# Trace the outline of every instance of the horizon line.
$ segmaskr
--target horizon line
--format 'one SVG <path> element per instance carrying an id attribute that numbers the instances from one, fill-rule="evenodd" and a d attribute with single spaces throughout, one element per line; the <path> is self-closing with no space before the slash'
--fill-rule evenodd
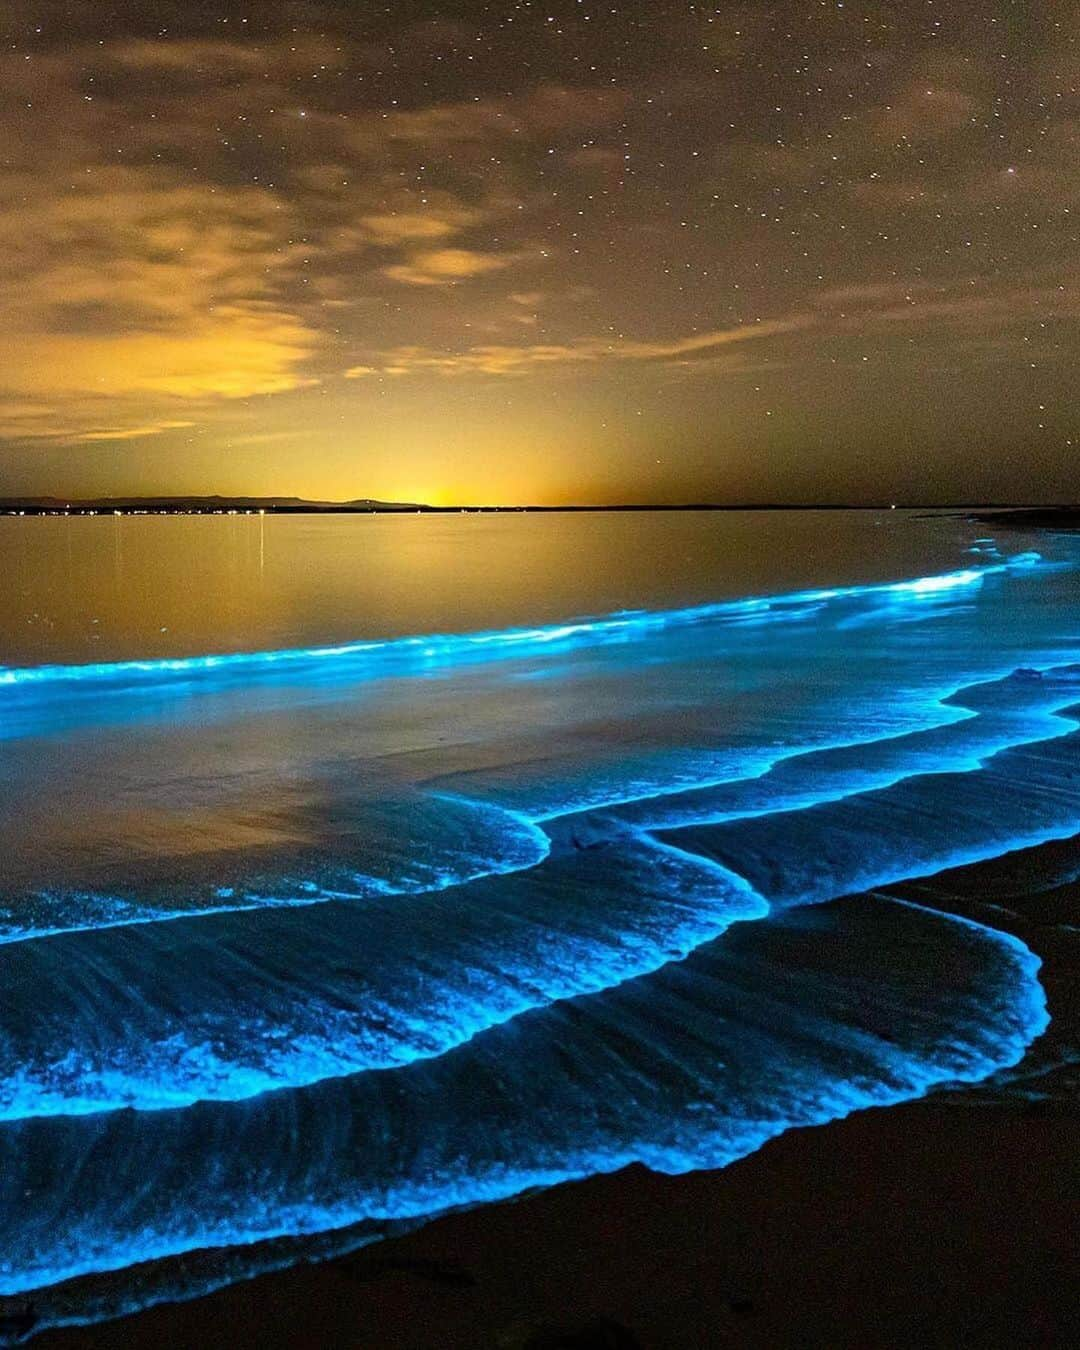
<path id="1" fill-rule="evenodd" d="M 370 498 L 334 500 L 278 495 L 214 494 L 122 494 L 94 497 L 17 494 L 0 497 L 0 514 L 12 515 L 117 514 L 217 514 L 231 511 L 241 514 L 389 514 L 675 512 L 695 511 L 906 510 L 995 510 L 1062 511 L 1076 508 L 1077 502 L 1051 501 L 915 501 L 880 499 L 867 502 L 835 501 L 767 501 L 723 502 L 707 501 L 579 503 L 467 503 L 449 505 Z"/>

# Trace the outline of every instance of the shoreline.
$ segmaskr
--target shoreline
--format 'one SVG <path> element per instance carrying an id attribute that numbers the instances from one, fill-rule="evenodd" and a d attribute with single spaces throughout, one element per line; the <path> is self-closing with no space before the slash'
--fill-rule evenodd
<path id="1" fill-rule="evenodd" d="M 390 1350 L 635 1346 L 650 1350 L 729 1344 L 767 1347 L 1066 1346 L 1080 1333 L 1080 1314 L 1071 1295 L 1076 1273 L 1067 1179 L 1076 1176 L 1075 1117 L 1068 1108 L 966 1106 L 928 1098 L 786 1133 L 724 1170 L 671 1177 L 635 1167 L 559 1186 L 527 1198 L 446 1216 L 414 1232 L 318 1265 L 301 1265 L 234 1285 L 191 1302 L 160 1305 L 109 1324 L 44 1332 L 32 1342 L 43 1350 L 146 1350 L 166 1344 Z"/>
<path id="2" fill-rule="evenodd" d="M 1075 1299 L 1080 1232 L 1070 1198 L 1080 1194 L 1075 1068 L 1068 1060 L 1080 1027 L 1075 917 L 1080 881 L 1072 880 L 1080 844 L 1070 839 L 886 888 L 880 894 L 936 908 L 1016 935 L 1037 954 L 1053 1020 L 1018 1064 L 972 1086 L 943 1087 L 900 1105 L 864 1109 L 828 1123 L 789 1130 L 724 1169 L 665 1176 L 638 1164 L 502 1202 L 455 1212 L 339 1257 L 265 1273 L 185 1302 L 162 1303 L 112 1322 L 41 1332 L 31 1343 L 42 1350 L 151 1350 L 164 1344 L 293 1350 L 346 1346 L 354 1350 L 621 1350 L 679 1350 L 725 1346 L 879 1350 L 914 1346 L 1063 1347 L 1080 1341 L 1080 1306 Z"/>
<path id="3" fill-rule="evenodd" d="M 724 1169 L 668 1176 L 637 1165 L 496 1204 L 456 1212 L 340 1257 L 258 1275 L 188 1301 L 164 1303 L 90 1327 L 44 1330 L 31 1341 L 43 1350 L 148 1350 L 157 1346 L 347 1347 L 368 1350 L 552 1350 L 556 1347 L 662 1350 L 729 1345 L 870 1350 L 904 1346 L 1056 1347 L 1080 1343 L 1080 1307 L 1075 1299 L 1080 1241 L 1072 1198 L 1080 1194 L 1075 1048 L 1080 1041 L 1079 836 L 890 886 L 880 892 L 1018 936 L 1038 958 L 1053 1021 L 1017 1065 L 972 1086 L 941 1087 L 925 1097 L 786 1132 Z"/>

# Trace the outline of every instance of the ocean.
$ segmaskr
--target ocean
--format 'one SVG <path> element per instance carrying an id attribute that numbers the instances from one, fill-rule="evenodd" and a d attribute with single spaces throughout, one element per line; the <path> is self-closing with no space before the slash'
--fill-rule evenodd
<path id="1" fill-rule="evenodd" d="M 795 512 L 360 517 L 0 519 L 0 1295 L 51 1324 L 89 1322 L 363 1244 L 457 1207 L 481 1205 L 637 1162 L 667 1173 L 726 1166 L 785 1130 L 912 1098 L 992 1082 L 1012 1092 L 1050 1020 L 1038 956 L 1007 925 L 957 912 L 927 880 L 950 869 L 979 877 L 983 899 L 1023 849 L 1058 859 L 1037 884 L 1050 891 L 1074 863 L 1052 851 L 1080 831 L 1080 539 L 981 527 L 951 513 Z"/>

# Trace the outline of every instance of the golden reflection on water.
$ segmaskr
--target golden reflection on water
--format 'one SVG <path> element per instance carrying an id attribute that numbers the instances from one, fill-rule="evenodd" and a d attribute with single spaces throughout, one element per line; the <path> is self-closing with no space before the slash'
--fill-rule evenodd
<path id="1" fill-rule="evenodd" d="M 932 525 L 907 513 L 691 513 L 672 514 L 299 516 L 0 518 L 0 665 L 14 665 L 272 648 L 348 641 L 358 637 L 501 628 L 629 608 L 665 608 L 820 584 L 880 580 L 957 566 L 969 528 L 960 520 Z"/>

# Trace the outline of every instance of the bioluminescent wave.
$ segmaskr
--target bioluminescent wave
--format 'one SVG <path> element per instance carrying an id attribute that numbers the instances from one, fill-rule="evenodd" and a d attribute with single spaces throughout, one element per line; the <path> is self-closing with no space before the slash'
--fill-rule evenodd
<path id="1" fill-rule="evenodd" d="M 727 620 L 737 622 L 774 613 L 784 614 L 842 599 L 909 600 L 979 585 L 986 575 L 1012 567 L 1033 565 L 1041 560 L 1036 554 L 1023 554 L 1000 564 L 884 584 L 804 591 L 669 611 L 631 611 L 559 624 L 467 634 L 412 636 L 317 647 L 115 662 L 0 669 L 0 684 L 12 687 L 91 682 L 122 684 L 233 671 L 249 676 L 261 670 L 357 661 L 359 672 L 376 657 L 403 658 L 409 663 L 449 665 L 506 654 L 519 657 L 568 643 L 587 644 L 657 633 L 675 627 Z"/>
<path id="2" fill-rule="evenodd" d="M 39 743 L 30 745 L 31 768 L 14 779 L 8 868 L 0 883 L 0 943 L 55 932 L 266 906 L 306 905 L 329 899 L 437 889 L 479 876 L 533 865 L 548 847 L 535 823 L 576 811 L 758 777 L 817 746 L 838 748 L 948 724 L 968 714 L 942 670 L 938 687 L 900 689 L 887 677 L 851 690 L 841 670 L 829 672 L 837 651 L 810 650 L 820 684 L 815 701 L 793 691 L 789 726 L 776 714 L 767 680 L 757 701 L 746 696 L 745 680 L 762 668 L 762 644 L 774 645 L 761 631 L 708 621 L 746 608 L 731 604 L 643 617 L 615 649 L 578 653 L 578 670 L 562 673 L 564 655 L 505 668 L 493 691 L 485 672 L 443 675 L 434 693 L 400 680 L 382 694 L 375 718 L 341 693 L 325 732 L 312 713 L 318 751 L 340 744 L 350 751 L 337 763 L 310 762 L 304 745 L 289 746 L 296 765 L 239 771 L 260 740 L 251 709 L 232 706 L 227 760 L 214 765 L 212 789 L 202 763 L 184 777 L 191 736 L 145 737 L 132 770 L 139 788 L 131 810 L 110 781 L 92 788 L 103 767 L 94 745 L 78 764 L 49 775 L 38 801 L 19 801 L 17 790 L 38 774 Z M 834 634 L 859 613 L 881 615 L 876 626 L 889 630 L 897 608 L 880 613 L 882 598 L 930 626 L 949 622 L 953 594 L 980 593 L 984 578 L 1025 582 L 1050 570 L 1023 554 L 1018 562 L 891 585 L 800 593 L 776 608 L 790 618 L 810 594 L 817 608 L 811 625 L 801 622 L 784 638 L 820 647 L 817 634 Z M 553 668 L 564 689 L 554 706 L 579 699 L 614 707 L 634 725 L 633 745 L 575 741 L 562 752 L 563 728 L 536 747 L 518 746 L 515 728 L 551 717 L 547 684 Z M 72 716 L 97 720 L 97 700 L 87 710 L 56 696 L 51 679 L 22 691 L 0 727 L 26 724 L 80 742 L 68 723 Z M 437 753 L 439 699 L 469 743 L 487 744 L 493 704 L 511 725 L 494 768 L 438 774 L 461 755 Z M 145 716 L 144 698 L 125 687 L 120 748 Z M 181 755 L 168 777 L 144 786 L 142 764 L 148 754 L 173 758 Z M 387 776 L 383 765 L 413 759 L 420 793 Z M 663 682 L 634 679 L 636 660 L 665 665 Z M 936 760 L 929 745 L 923 766 L 956 768 L 956 751 L 945 745 Z M 271 745 L 293 710 L 287 705 L 268 714 Z M 44 867 L 23 840 L 38 829 L 48 844 Z M 434 708 L 413 752 L 417 700 Z M 739 715 L 717 735 L 713 708 L 731 706 Z M 1043 735 L 1036 701 L 1030 699 L 1029 737 Z M 1011 742 L 986 726 L 982 752 Z M 850 772 L 837 775 L 844 792 L 857 780 Z M 66 786 L 67 798 L 57 798 L 56 777 Z M 306 710 L 307 689 L 294 695 Z M 120 758 L 121 782 L 130 773 Z"/>
<path id="3" fill-rule="evenodd" d="M 19 982 L 34 987 L 39 1001 L 11 1011 L 0 1039 L 0 1118 L 183 1106 L 202 1099 L 233 1100 L 444 1053 L 485 1029 L 548 1002 L 607 988 L 655 969 L 719 935 L 731 922 L 767 913 L 765 900 L 822 901 L 855 890 L 990 856 L 1010 847 L 1080 831 L 1080 796 L 1050 792 L 1076 753 L 1071 742 L 1055 755 L 1054 741 L 1078 725 L 1055 710 L 1080 698 L 1080 669 L 981 687 L 964 696 L 985 710 L 932 736 L 937 771 L 949 777 L 948 796 L 982 802 L 984 810 L 944 819 L 937 832 L 889 812 L 892 835 L 876 844 L 872 825 L 881 811 L 874 770 L 851 765 L 851 749 L 807 755 L 819 796 L 792 809 L 780 792 L 772 812 L 755 805 L 727 828 L 736 841 L 752 842 L 767 827 L 767 878 L 740 855 L 711 866 L 700 857 L 721 848 L 722 828 L 677 830 L 666 837 L 694 851 L 661 846 L 639 829 L 620 834 L 594 825 L 584 844 L 577 833 L 589 824 L 572 816 L 550 825 L 558 850 L 539 849 L 532 865 L 487 879 L 408 896 L 403 890 L 317 914 L 301 903 L 295 912 L 179 914 L 166 932 L 146 923 L 130 923 L 123 932 L 78 932 L 0 955 L 0 980 L 9 956 Z M 804 852 L 831 860 L 819 879 L 798 878 L 776 895 L 784 841 L 814 827 L 825 804 L 850 797 L 862 825 L 852 849 L 860 870 L 850 875 L 840 866 L 836 842 Z M 929 732 L 858 748 L 863 765 L 884 748 L 892 765 L 892 790 L 925 791 Z M 1018 745 L 1038 743 L 1040 756 L 1019 787 L 997 763 L 1009 731 Z M 70 1008 L 62 1022 L 40 1019 L 40 1008 Z M 760 794 L 762 779 L 727 785 Z M 910 780 L 894 777 L 906 754 Z M 974 745 L 988 756 L 983 764 L 970 758 Z M 847 793 L 835 786 L 846 768 Z M 793 776 L 801 758 L 782 765 Z"/>
<path id="4" fill-rule="evenodd" d="M 325 782 L 316 795 L 284 789 L 271 815 L 278 816 L 283 800 L 289 801 L 288 821 L 251 820 L 250 798 L 224 806 L 193 849 L 186 821 L 176 852 L 169 848 L 178 828 L 176 807 L 154 821 L 142 820 L 144 839 L 135 856 L 122 853 L 121 822 L 91 821 L 100 852 L 111 856 L 79 876 L 67 854 L 80 858 L 86 846 L 86 827 L 67 839 L 55 839 L 48 863 L 55 877 L 48 887 L 35 887 L 29 878 L 16 890 L 19 866 L 13 865 L 0 896 L 0 945 L 58 934 L 255 909 L 306 906 L 336 899 L 360 899 L 438 891 L 479 878 L 533 867 L 546 857 L 550 841 L 538 826 L 517 814 L 488 804 L 456 800 L 443 794 L 404 794 L 376 799 L 339 780 L 329 802 Z M 56 884 L 55 873 L 64 865 L 74 881 L 93 882 L 93 891 Z M 220 840 L 232 830 L 239 833 L 242 847 Z"/>
<path id="5" fill-rule="evenodd" d="M 900 1101 L 944 1080 L 976 1079 L 1017 1058 L 1046 1022 L 1034 958 L 1014 940 L 922 910 L 867 900 L 815 916 L 810 926 L 786 919 L 738 925 L 690 959 L 601 994 L 552 1005 L 479 1035 L 453 1053 L 384 1073 L 359 1075 L 239 1104 L 205 1104 L 170 1112 L 115 1112 L 91 1117 L 32 1120 L 4 1127 L 13 1162 L 0 1176 L 7 1271 L 0 1274 L 0 1290 L 13 1294 L 74 1276 L 200 1248 L 361 1224 L 360 1241 L 389 1224 L 640 1161 L 666 1172 L 726 1164 L 787 1127 L 831 1119 L 862 1106 Z M 926 987 L 926 949 L 948 961 L 951 979 Z M 35 1223 L 14 1223 L 28 1189 L 35 1199 Z M 116 1160 L 107 1180 L 93 1162 L 102 1155 Z M 41 1185 L 49 1176 L 65 1179 L 61 1188 Z"/>
<path id="6" fill-rule="evenodd" d="M 328 912 L 274 910 L 68 936 L 8 948 L 0 959 L 0 980 L 36 987 L 37 995 L 6 1016 L 0 1043 L 0 1118 L 186 1106 L 201 1099 L 233 1100 L 443 1054 L 481 1031 L 546 1003 L 605 989 L 678 959 L 740 919 L 761 917 L 767 908 L 756 894 L 714 864 L 644 839 L 554 858 L 518 876 L 491 879 L 435 895 L 334 907 Z M 42 1009 L 65 1009 L 64 1018 L 41 1018 Z"/>
<path id="7" fill-rule="evenodd" d="M 1024 669 L 1001 679 L 948 692 L 939 702 L 940 720 L 926 729 L 824 748 L 778 759 L 758 776 L 713 783 L 606 804 L 599 813 L 587 811 L 566 820 L 575 829 L 607 828 L 604 821 L 653 830 L 734 820 L 816 805 L 895 784 L 924 773 L 976 771 L 998 752 L 1069 734 L 1079 723 L 1070 710 L 1080 703 L 1080 673 L 1068 666 L 1041 671 Z"/>
<path id="8" fill-rule="evenodd" d="M 1010 677 L 925 702 L 927 729 L 762 759 L 760 751 L 730 758 L 710 757 L 702 765 L 709 775 L 727 772 L 720 780 L 686 788 L 691 769 L 680 758 L 652 770 L 668 776 L 668 790 L 657 790 L 654 776 L 642 787 L 633 764 L 623 766 L 622 796 L 597 813 L 540 814 L 536 823 L 511 810 L 438 792 L 397 801 L 359 799 L 342 783 L 335 784 L 334 814 L 293 803 L 290 848 L 248 846 L 240 859 L 214 851 L 190 864 L 167 857 L 156 870 L 143 863 L 133 875 L 111 870 L 109 893 L 53 889 L 9 895 L 0 914 L 0 944 L 55 934 L 247 910 L 436 891 L 479 878 L 532 868 L 546 857 L 551 843 L 540 822 L 562 840 L 597 831 L 610 835 L 613 823 L 638 831 L 741 818 L 812 805 L 891 785 L 917 773 L 974 771 L 1000 750 L 1067 734 L 1077 723 L 1065 710 L 1080 699 L 1080 680 L 1066 668 Z M 306 814 L 315 820 L 301 832 L 295 822 Z"/>
<path id="9" fill-rule="evenodd" d="M 823 606 L 832 610 L 836 624 L 850 623 L 858 612 L 899 621 L 920 621 L 979 589 L 988 578 L 1051 566 L 1036 553 L 1022 553 L 1004 561 L 900 582 L 803 591 L 675 610 L 624 612 L 562 624 L 474 633 L 400 637 L 330 646 L 113 662 L 0 668 L 0 690 L 6 690 L 0 739 L 34 736 L 84 726 L 175 715 L 177 704 L 197 706 L 199 717 L 235 716 L 258 706 L 279 707 L 299 688 L 307 701 L 339 700 L 342 689 L 391 680 L 432 679 L 473 666 L 548 665 L 556 654 L 567 657 L 611 647 L 637 646 L 683 631 L 690 637 L 701 628 L 760 628 L 816 621 Z"/>
<path id="10" fill-rule="evenodd" d="M 980 565 L 924 579 L 488 633 L 219 656 L 5 670 L 0 677 L 0 736 L 0 1295 L 32 1296 L 44 1323 L 89 1320 L 379 1237 L 388 1227 L 638 1161 L 665 1171 L 722 1166 L 786 1129 L 986 1077 L 1020 1062 L 1048 1022 L 1037 957 L 1013 935 L 925 903 L 923 877 L 1080 834 L 1080 601 L 1074 560 L 1065 544 L 1051 563 L 982 551 Z"/>

